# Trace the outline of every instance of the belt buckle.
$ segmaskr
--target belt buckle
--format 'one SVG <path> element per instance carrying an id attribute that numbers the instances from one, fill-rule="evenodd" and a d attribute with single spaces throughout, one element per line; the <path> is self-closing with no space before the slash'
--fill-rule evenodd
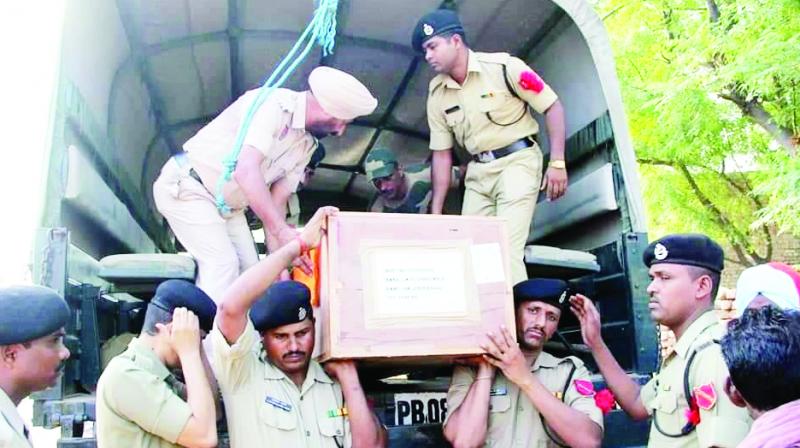
<path id="1" fill-rule="evenodd" d="M 485 152 L 478 153 L 477 156 L 479 162 L 484 163 L 493 162 L 491 161 L 497 160 L 493 151 L 483 151 Z"/>

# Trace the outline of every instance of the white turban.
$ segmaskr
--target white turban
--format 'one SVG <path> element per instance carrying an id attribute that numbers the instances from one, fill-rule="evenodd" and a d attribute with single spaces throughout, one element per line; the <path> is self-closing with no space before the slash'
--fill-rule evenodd
<path id="1" fill-rule="evenodd" d="M 351 120 L 357 117 L 371 114 L 377 106 L 377 99 L 373 96 L 365 85 L 348 73 L 326 66 L 322 66 L 314 69 L 309 76 L 308 80 L 311 91 L 324 111 L 336 118 L 344 120 Z"/>
<path id="2" fill-rule="evenodd" d="M 782 309 L 800 309 L 800 274 L 791 267 L 782 263 L 772 262 L 745 269 L 737 280 L 736 289 L 735 306 L 737 315 L 741 316 L 745 310 L 758 295 L 762 295 Z"/>

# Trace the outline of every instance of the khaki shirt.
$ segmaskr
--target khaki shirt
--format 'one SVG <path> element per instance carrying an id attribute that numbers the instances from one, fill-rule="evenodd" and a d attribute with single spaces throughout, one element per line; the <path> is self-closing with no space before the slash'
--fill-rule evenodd
<path id="1" fill-rule="evenodd" d="M 26 431 L 24 423 L 16 407 L 3 389 L 0 387 L 0 448 L 31 448 L 33 445 L 26 435 Z"/>
<path id="2" fill-rule="evenodd" d="M 427 108 L 431 150 L 444 150 L 453 148 L 455 142 L 472 154 L 500 148 L 538 132 L 538 124 L 527 110 L 528 105 L 538 112 L 543 113 L 558 99 L 555 93 L 546 83 L 540 93 L 523 89 L 519 83 L 521 73 L 531 70 L 523 61 L 506 53 L 480 53 L 469 50 L 467 75 L 462 86 L 447 74 L 440 74 L 433 78 L 429 85 Z M 512 94 L 503 78 L 503 65 L 507 68 L 508 82 L 522 101 Z"/>
<path id="3" fill-rule="evenodd" d="M 301 448 L 325 448 L 350 447 L 352 443 L 348 418 L 336 415 L 336 411 L 343 407 L 343 397 L 340 386 L 325 373 L 320 364 L 312 360 L 302 387 L 298 388 L 284 373 L 268 361 L 261 346 L 261 339 L 249 319 L 246 328 L 236 343 L 230 346 L 216 325 L 210 335 L 213 345 L 211 364 L 217 378 L 225 405 L 231 444 L 231 448 L 259 448 L 265 446 Z"/>
<path id="4" fill-rule="evenodd" d="M 167 368 L 157 357 L 154 351 L 142 343 L 137 337 L 130 342 L 127 350 L 112 360 L 105 369 L 98 382 L 96 402 L 97 428 L 96 426 L 98 447 L 129 447 L 133 448 L 158 447 L 178 447 L 177 440 L 192 415 L 189 405 L 178 396 L 180 389 L 174 377 Z"/>
<path id="5" fill-rule="evenodd" d="M 243 143 L 259 150 L 265 156 L 260 168 L 265 184 L 269 185 L 286 176 L 291 191 L 295 190 L 318 142 L 305 129 L 306 105 L 306 93 L 277 88 L 255 113 Z M 187 152 L 191 164 L 203 181 L 204 186 L 216 197 L 217 181 L 223 170 L 222 162 L 232 151 L 239 128 L 251 104 L 258 94 L 258 88 L 244 94 L 184 144 L 183 148 Z M 249 205 L 236 180 L 230 179 L 223 188 L 225 199 L 230 209 L 241 209 Z"/>
<path id="6" fill-rule="evenodd" d="M 542 424 L 542 420 L 538 411 L 533 404 L 516 385 L 505 378 L 502 373 L 498 372 L 491 386 L 488 425 L 485 447 L 509 447 L 513 446 L 532 447 L 558 447 L 548 436 Z M 531 367 L 531 371 L 547 389 L 559 399 L 565 389 L 571 369 L 575 365 L 575 370 L 562 402 L 585 414 L 603 429 L 603 412 L 596 406 L 593 397 L 581 395 L 575 387 L 574 380 L 590 380 L 590 373 L 579 359 L 574 357 L 557 358 L 543 351 Z M 476 376 L 475 369 L 459 365 L 454 371 L 447 397 L 448 413 L 445 423 L 449 417 L 462 404 Z M 555 436 L 554 430 L 548 428 L 550 433 Z"/>
<path id="7" fill-rule="evenodd" d="M 673 438 L 662 435 L 651 422 L 648 447 L 735 447 L 747 434 L 752 422 L 745 408 L 739 408 L 730 401 L 724 390 L 724 386 L 728 371 L 718 344 L 714 344 L 698 352 L 693 361 L 689 378 L 690 391 L 702 385 L 712 384 L 716 394 L 716 404 L 709 410 L 700 409 L 700 423 L 694 431 L 685 436 Z M 683 385 L 685 367 L 689 357 L 700 346 L 714 339 L 718 340 L 723 334 L 724 328 L 719 323 L 713 311 L 708 311 L 693 322 L 677 342 L 674 351 L 664 360 L 658 373 L 642 388 L 640 396 L 643 404 L 658 421 L 659 427 L 664 431 L 671 434 L 679 434 L 682 428 L 687 422 L 686 412 L 688 408 Z"/>
<path id="8" fill-rule="evenodd" d="M 299 197 L 296 193 L 292 193 L 289 197 L 287 201 L 287 211 L 286 222 L 291 226 L 296 227 L 300 225 L 300 218 L 301 210 L 300 206 Z"/>

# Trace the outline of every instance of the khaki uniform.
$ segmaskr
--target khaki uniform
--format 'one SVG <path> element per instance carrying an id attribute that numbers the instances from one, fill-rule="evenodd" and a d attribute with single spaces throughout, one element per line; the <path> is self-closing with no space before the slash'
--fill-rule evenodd
<path id="1" fill-rule="evenodd" d="M 669 437 L 662 435 L 652 423 L 648 447 L 735 447 L 747 434 L 752 422 L 745 408 L 739 408 L 731 402 L 724 391 L 724 386 L 728 371 L 718 344 L 712 344 L 697 352 L 692 364 L 689 379 L 689 390 L 712 383 L 716 394 L 716 403 L 710 410 L 700 409 L 700 422 L 696 429 L 688 435 L 680 437 Z M 684 392 L 684 374 L 686 363 L 693 352 L 713 339 L 717 340 L 724 334 L 724 328 L 719 323 L 713 311 L 708 311 L 693 322 L 677 342 L 674 351 L 663 361 L 660 371 L 641 390 L 641 402 L 656 419 L 661 430 L 670 434 L 679 434 L 687 422 L 686 411 L 688 407 Z"/>
<path id="2" fill-rule="evenodd" d="M 340 386 L 325 373 L 320 364 L 312 360 L 304 383 L 299 389 L 284 373 L 265 359 L 260 337 L 250 320 L 238 341 L 230 346 L 216 325 L 211 333 L 213 352 L 211 363 L 225 403 L 231 448 L 253 448 L 267 446 L 301 448 L 327 448 L 348 447 L 352 444 L 349 419 L 336 413 L 343 405 L 343 396 Z"/>
<path id="3" fill-rule="evenodd" d="M 0 448 L 31 448 L 33 444 L 29 437 L 28 431 L 15 405 L 2 388 L 0 388 Z"/>
<path id="4" fill-rule="evenodd" d="M 485 447 L 509 447 L 513 446 L 534 447 L 557 446 L 545 432 L 539 412 L 515 384 L 507 380 L 502 373 L 498 372 L 491 386 L 488 425 Z M 563 398 L 564 403 L 585 414 L 603 429 L 603 413 L 596 405 L 593 397 L 581 395 L 575 387 L 574 380 L 590 380 L 590 373 L 579 359 L 574 357 L 557 358 L 543 351 L 531 367 L 531 371 L 551 393 L 560 399 L 569 379 L 570 383 Z M 476 375 L 474 368 L 458 366 L 454 371 L 447 397 L 448 411 L 448 418 L 463 402 Z M 569 376 L 574 365 L 575 370 L 570 381 Z M 557 438 L 553 430 L 549 429 L 550 434 Z"/>
<path id="5" fill-rule="evenodd" d="M 527 110 L 528 105 L 542 114 L 558 99 L 553 90 L 545 84 L 540 93 L 523 89 L 519 85 L 520 74 L 531 69 L 522 61 L 505 53 L 480 53 L 469 51 L 467 76 L 462 87 L 448 75 L 439 74 L 430 82 L 427 110 L 430 133 L 430 150 L 449 150 L 457 143 L 472 155 L 501 148 L 538 132 L 538 124 Z M 500 216 L 508 219 L 513 283 L 527 279 L 523 258 L 524 246 L 527 240 L 542 177 L 542 153 L 537 144 L 533 142 L 529 148 L 487 163 L 470 162 L 465 181 L 466 190 L 462 210 L 463 215 Z M 510 92 L 503 73 L 504 64 L 507 70 L 507 81 L 523 102 Z"/>
<path id="6" fill-rule="evenodd" d="M 222 216 L 216 205 L 217 180 L 223 171 L 222 162 L 232 150 L 239 126 L 258 91 L 253 90 L 246 93 L 184 144 L 189 164 L 182 166 L 172 157 L 164 166 L 152 189 L 158 211 L 166 218 L 178 239 L 198 263 L 197 285 L 218 303 L 224 291 L 243 271 L 258 261 L 254 242 L 244 214 L 248 202 L 237 182 L 233 178 L 224 185 L 223 194 L 232 213 Z M 316 139 L 305 131 L 306 94 L 278 88 L 261 106 L 255 114 L 243 144 L 253 146 L 265 156 L 260 168 L 266 186 L 270 185 L 282 178 L 286 178 L 292 191 L 296 188 L 316 146 Z M 202 184 L 189 174 L 191 167 L 202 178 Z"/>
<path id="7" fill-rule="evenodd" d="M 192 415 L 190 407 L 179 395 L 181 387 L 165 365 L 158 359 L 153 350 L 141 343 L 136 337 L 130 343 L 128 349 L 109 363 L 98 381 L 96 404 L 97 424 L 96 428 L 98 448 L 109 447 L 178 447 L 177 440 Z"/>

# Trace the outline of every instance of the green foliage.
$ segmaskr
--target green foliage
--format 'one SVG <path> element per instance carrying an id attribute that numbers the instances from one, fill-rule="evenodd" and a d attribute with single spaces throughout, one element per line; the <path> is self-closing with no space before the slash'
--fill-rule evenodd
<path id="1" fill-rule="evenodd" d="M 655 236 L 670 232 L 702 231 L 736 247 L 738 262 L 750 264 L 770 255 L 770 240 L 764 226 L 800 233 L 800 165 L 797 144 L 787 145 L 788 137 L 800 135 L 800 3 L 796 0 L 716 0 L 717 16 L 705 0 L 662 0 L 658 1 L 596 0 L 596 7 L 609 31 L 634 145 L 640 164 L 651 233 Z"/>

